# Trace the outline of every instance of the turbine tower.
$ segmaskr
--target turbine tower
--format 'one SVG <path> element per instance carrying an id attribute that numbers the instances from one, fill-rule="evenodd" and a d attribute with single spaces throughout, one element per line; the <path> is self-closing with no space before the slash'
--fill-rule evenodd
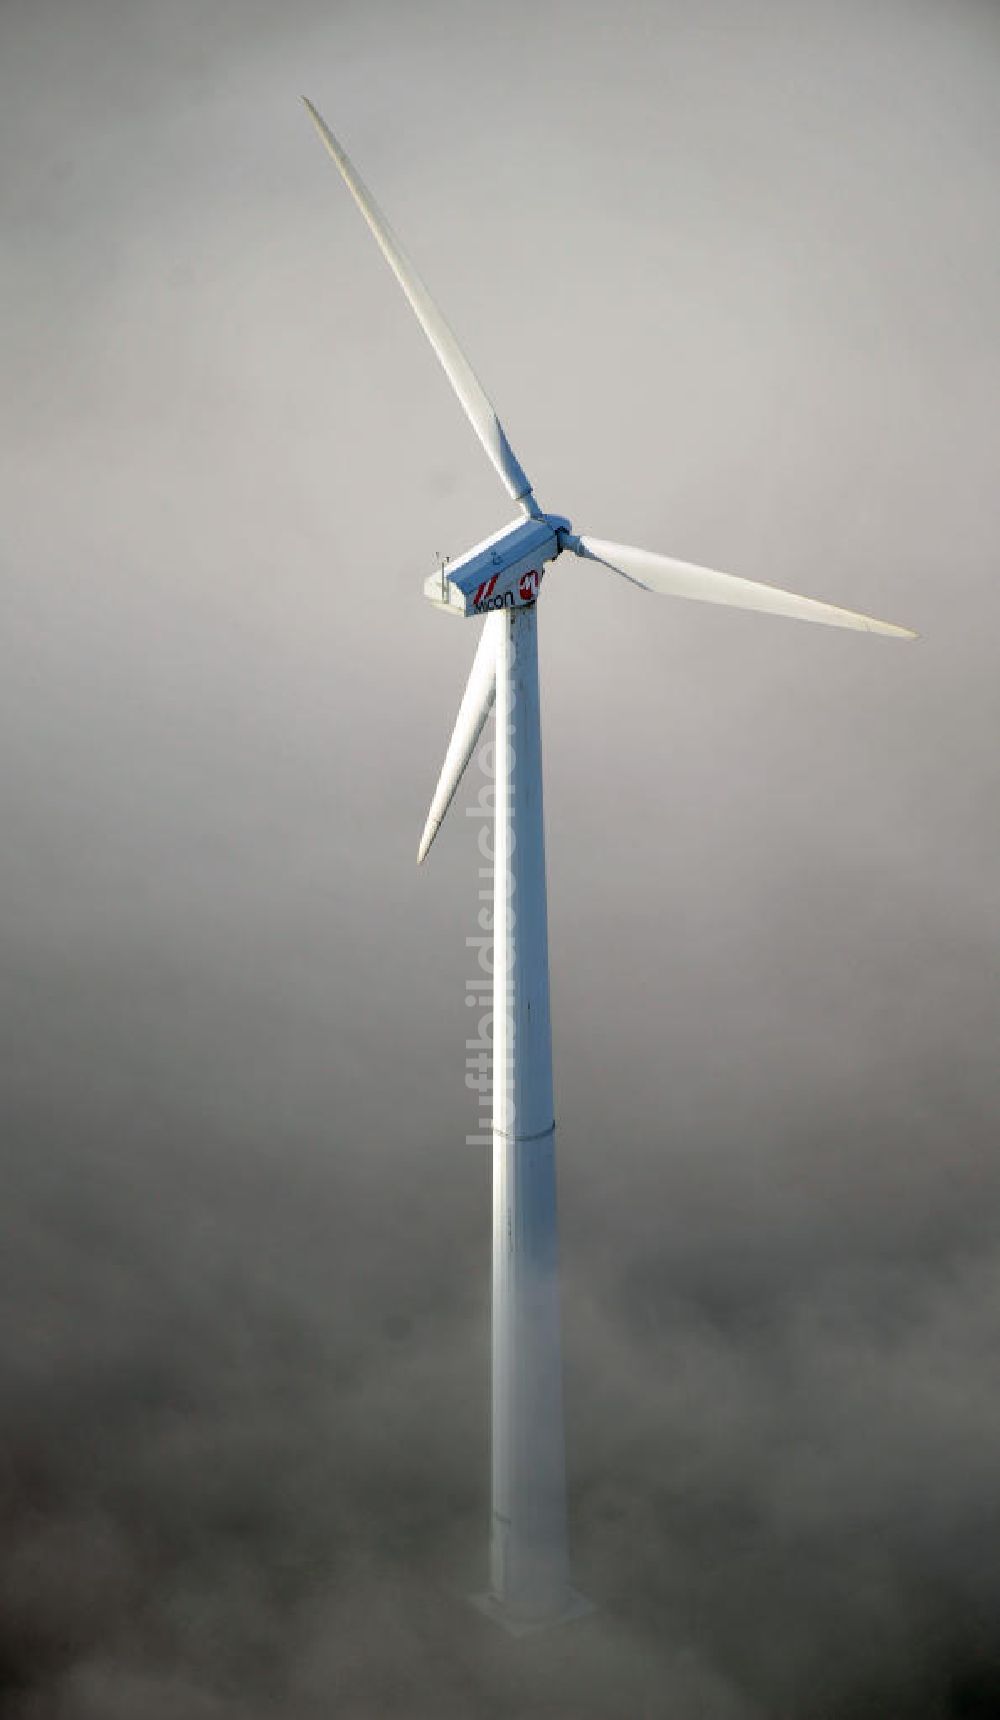
<path id="1" fill-rule="evenodd" d="M 310 102 L 308 112 L 426 334 L 470 422 L 521 515 L 425 581 L 424 594 L 445 613 L 486 619 L 417 854 L 421 863 L 435 838 L 489 715 L 496 701 L 492 1133 L 492 1416 L 490 1585 L 478 1604 L 516 1633 L 588 1610 L 569 1582 L 557 1251 L 556 1189 L 537 638 L 538 599 L 545 568 L 567 553 L 593 561 L 645 590 L 900 638 L 916 637 L 905 629 L 789 592 L 602 539 L 575 534 L 569 519 L 542 510 L 491 404 L 451 330 L 348 157 Z"/>

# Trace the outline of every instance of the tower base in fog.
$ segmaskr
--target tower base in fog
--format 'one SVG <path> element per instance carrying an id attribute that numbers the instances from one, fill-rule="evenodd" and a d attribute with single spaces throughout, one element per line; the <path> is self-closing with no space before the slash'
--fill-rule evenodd
<path id="1" fill-rule="evenodd" d="M 475 1608 L 514 1637 L 522 1637 L 562 1625 L 591 1614 L 595 1611 L 594 1604 L 575 1590 L 568 1590 L 561 1607 L 543 1616 L 527 1617 L 513 1612 L 489 1592 L 472 1595 L 470 1599 Z"/>

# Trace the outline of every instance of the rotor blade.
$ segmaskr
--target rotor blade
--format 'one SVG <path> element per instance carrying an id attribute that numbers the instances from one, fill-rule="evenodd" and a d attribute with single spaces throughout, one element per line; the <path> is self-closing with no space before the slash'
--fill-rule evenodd
<path id="1" fill-rule="evenodd" d="M 585 536 L 566 543 L 579 555 L 597 561 L 628 580 L 656 593 L 757 611 L 849 629 L 908 639 L 917 637 L 914 631 L 771 586 L 689 564 L 638 548 Z"/>
<path id="2" fill-rule="evenodd" d="M 531 515 L 535 507 L 531 484 L 512 450 L 495 411 L 449 325 L 347 156 L 309 99 L 303 98 L 311 119 L 411 305 L 475 431 L 510 495 Z"/>
<path id="3" fill-rule="evenodd" d="M 418 850 L 418 865 L 423 862 L 443 821 L 490 712 L 495 698 L 497 641 L 498 629 L 506 624 L 503 611 L 487 618 L 480 639 Z"/>

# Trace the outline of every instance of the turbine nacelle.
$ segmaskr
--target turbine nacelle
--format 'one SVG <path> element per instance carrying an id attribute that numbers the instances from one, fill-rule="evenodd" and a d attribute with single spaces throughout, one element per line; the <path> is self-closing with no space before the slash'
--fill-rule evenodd
<path id="1" fill-rule="evenodd" d="M 538 513 L 513 521 L 431 575 L 424 583 L 424 595 L 439 609 L 465 617 L 485 615 L 497 610 L 527 607 L 536 601 L 545 565 L 558 556 L 572 527 L 568 518 Z"/>

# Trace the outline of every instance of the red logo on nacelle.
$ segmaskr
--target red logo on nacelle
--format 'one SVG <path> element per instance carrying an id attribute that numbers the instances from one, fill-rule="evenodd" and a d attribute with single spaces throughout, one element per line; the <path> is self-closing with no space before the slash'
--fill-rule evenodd
<path id="1" fill-rule="evenodd" d="M 494 575 L 492 578 L 482 584 L 477 588 L 474 599 L 474 604 L 478 606 L 484 602 L 492 594 L 498 579 L 498 575 Z"/>
<path id="2" fill-rule="evenodd" d="M 536 570 L 530 570 L 521 576 L 519 583 L 519 594 L 522 601 L 527 603 L 536 601 L 542 573 Z"/>

